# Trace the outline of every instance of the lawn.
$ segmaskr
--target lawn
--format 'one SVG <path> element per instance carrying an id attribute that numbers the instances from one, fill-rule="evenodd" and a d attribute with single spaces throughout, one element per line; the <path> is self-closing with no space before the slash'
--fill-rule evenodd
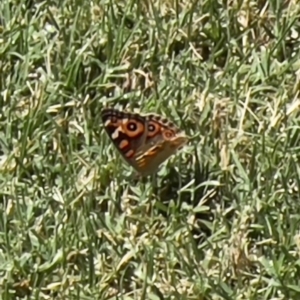
<path id="1" fill-rule="evenodd" d="M 1 90 L 0 141 L 1 194 L 0 245 L 0 294 L 2 299 L 193 299 L 197 300 L 242 299 L 248 300 L 273 299 L 300 299 L 300 121 L 299 117 L 300 57 L 300 6 L 297 1 L 154 1 L 15 1 L 3 0 L 0 4 L 0 86 Z M 163 163 L 154 175 L 141 177 L 124 161 L 107 135 L 101 120 L 101 110 L 107 107 L 143 114 L 156 113 L 173 122 L 189 139 L 187 145 Z"/>

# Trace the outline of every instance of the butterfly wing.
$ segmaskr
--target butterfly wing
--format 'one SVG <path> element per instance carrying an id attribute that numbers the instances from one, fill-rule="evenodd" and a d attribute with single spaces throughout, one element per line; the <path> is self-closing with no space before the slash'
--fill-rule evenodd
<path id="1" fill-rule="evenodd" d="M 188 139 L 186 135 L 181 132 L 173 123 L 166 119 L 154 114 L 149 114 L 151 115 L 146 116 L 147 124 L 147 135 L 144 143 L 138 150 L 136 154 L 136 162 L 138 166 L 139 171 L 144 174 L 149 174 L 155 171 L 159 166 L 162 163 L 172 155 L 176 153 L 177 150 L 187 143 Z"/>
<path id="2" fill-rule="evenodd" d="M 143 175 L 147 175 L 153 173 L 159 166 L 163 162 L 172 155 L 188 141 L 187 136 L 182 133 L 172 122 L 160 116 L 153 114 L 145 116 L 134 113 L 128 113 L 109 108 L 103 109 L 101 114 L 104 127 L 113 143 L 125 160 L 139 172 Z"/>
<path id="3" fill-rule="evenodd" d="M 136 159 L 135 158 L 137 149 L 141 148 L 145 142 L 147 135 L 147 122 L 146 118 L 138 114 L 132 113 L 128 113 L 124 112 L 114 109 L 108 108 L 102 109 L 101 115 L 103 124 L 106 131 L 111 140 L 122 156 L 129 164 L 139 171 L 139 167 L 136 163 Z"/>

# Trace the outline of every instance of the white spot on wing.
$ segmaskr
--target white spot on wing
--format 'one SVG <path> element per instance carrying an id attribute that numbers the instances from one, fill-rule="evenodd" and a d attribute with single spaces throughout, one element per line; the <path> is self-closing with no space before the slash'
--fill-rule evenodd
<path id="1" fill-rule="evenodd" d="M 104 125 L 107 127 L 107 126 L 111 124 L 111 120 L 109 118 L 105 123 Z"/>
<path id="2" fill-rule="evenodd" d="M 111 136 L 113 140 L 114 139 L 117 139 L 119 136 L 119 128 L 116 128 L 116 129 Z"/>

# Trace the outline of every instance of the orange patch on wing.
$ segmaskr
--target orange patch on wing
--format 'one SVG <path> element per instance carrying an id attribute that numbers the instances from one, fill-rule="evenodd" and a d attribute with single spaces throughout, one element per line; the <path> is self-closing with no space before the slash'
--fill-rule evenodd
<path id="1" fill-rule="evenodd" d="M 119 143 L 119 148 L 122 149 L 126 148 L 129 144 L 128 140 L 124 139 Z"/>
<path id="2" fill-rule="evenodd" d="M 158 146 L 155 146 L 147 151 L 145 154 L 145 156 L 148 156 L 146 157 L 157 155 L 157 154 L 160 150 L 162 147 L 160 145 L 156 145 Z"/>
<path id="3" fill-rule="evenodd" d="M 166 139 L 170 139 L 175 136 L 175 133 L 169 130 L 165 130 L 163 133 L 163 134 Z"/>
<path id="4" fill-rule="evenodd" d="M 160 126 L 161 125 L 155 122 L 151 121 L 148 123 L 148 132 L 147 134 L 148 138 L 151 137 L 153 137 L 161 132 L 162 127 Z M 150 128 L 153 130 L 149 130 Z"/>
<path id="5" fill-rule="evenodd" d="M 129 150 L 129 151 L 125 153 L 126 158 L 130 158 L 135 154 L 134 150 L 130 149 L 132 150 Z"/>
<path id="6" fill-rule="evenodd" d="M 146 164 L 146 160 L 144 159 L 139 159 L 137 162 L 139 166 L 140 167 L 144 167 Z"/>
<path id="7" fill-rule="evenodd" d="M 143 134 L 145 130 L 144 124 L 139 121 L 132 119 L 131 120 L 126 123 L 127 124 L 122 124 L 122 128 L 124 133 L 129 137 L 132 138 L 137 137 Z M 130 127 L 131 125 L 133 128 L 132 130 Z"/>

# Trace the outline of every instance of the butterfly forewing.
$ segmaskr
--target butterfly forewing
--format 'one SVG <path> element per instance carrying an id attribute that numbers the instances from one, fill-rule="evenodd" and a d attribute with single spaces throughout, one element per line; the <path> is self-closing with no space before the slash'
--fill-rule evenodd
<path id="1" fill-rule="evenodd" d="M 144 117 L 138 114 L 127 113 L 112 109 L 104 109 L 102 112 L 102 120 L 104 127 L 110 138 L 125 160 L 127 161 L 135 167 L 135 159 L 136 149 L 140 148 L 144 144 L 146 137 L 147 129 L 146 125 L 146 121 Z"/>

